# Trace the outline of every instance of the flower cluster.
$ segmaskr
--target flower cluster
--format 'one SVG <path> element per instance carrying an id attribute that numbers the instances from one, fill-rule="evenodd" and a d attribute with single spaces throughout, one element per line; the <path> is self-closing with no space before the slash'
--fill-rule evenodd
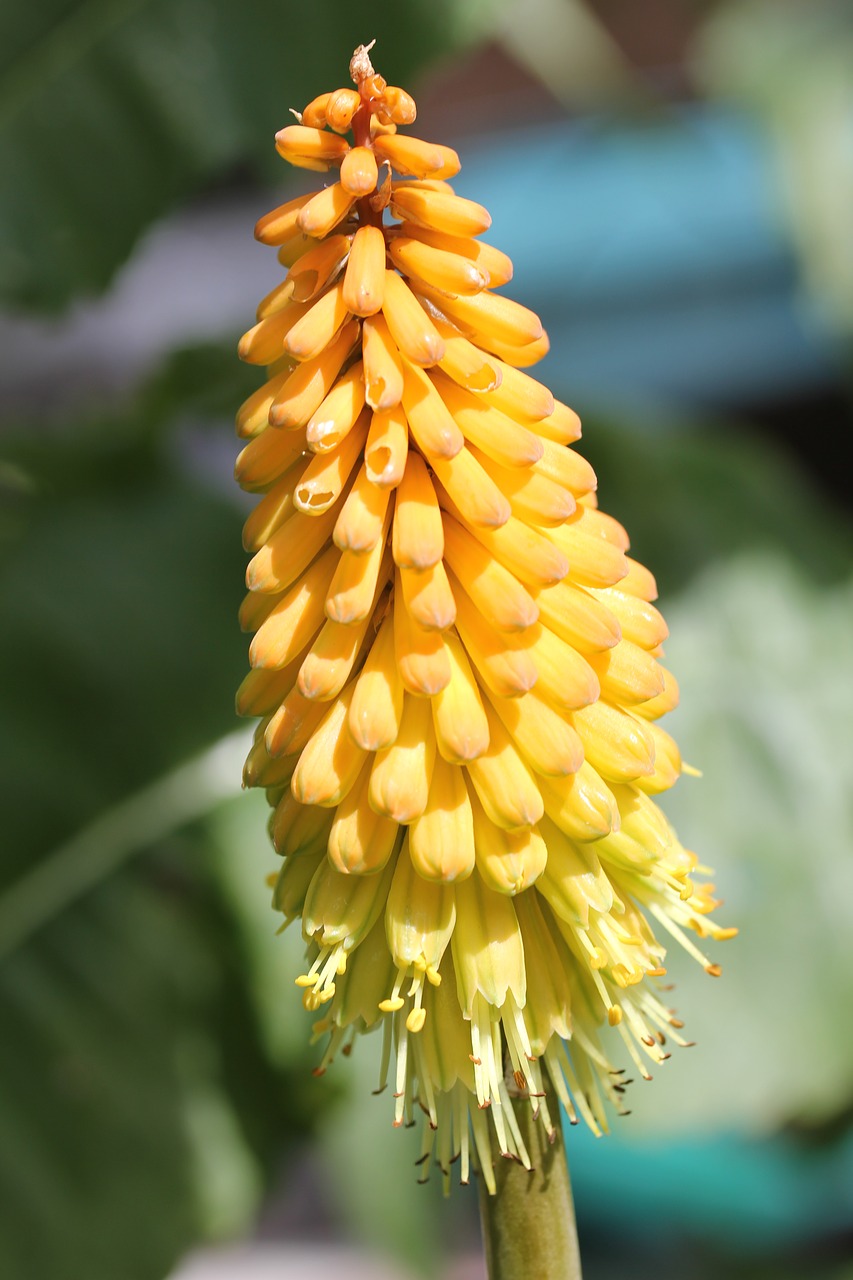
<path id="1" fill-rule="evenodd" d="M 595 473 L 571 445 L 580 435 L 578 416 L 523 370 L 548 351 L 539 317 L 496 291 L 512 278 L 510 259 L 478 238 L 490 225 L 489 213 L 447 184 L 460 167 L 455 151 L 397 133 L 416 118 L 412 97 L 377 76 L 363 47 L 350 64 L 354 86 L 321 95 L 275 138 L 280 155 L 296 166 L 338 173 L 334 184 L 290 201 L 259 220 L 256 237 L 277 250 L 287 276 L 260 304 L 257 323 L 240 342 L 241 358 L 267 368 L 267 381 L 239 410 L 237 479 L 262 497 L 244 527 L 249 563 L 241 623 L 251 633 L 250 670 L 237 695 L 240 713 L 262 716 L 245 771 L 246 784 L 267 789 L 273 843 L 283 858 L 273 902 L 287 922 L 300 919 L 309 954 L 298 984 L 327 1044 L 320 1071 L 361 1032 L 382 1026 L 382 1082 L 392 1077 L 396 1124 L 426 1112 L 424 1157 L 435 1154 L 444 1173 L 458 1155 L 463 1182 L 474 1158 L 493 1188 L 490 1121 L 501 1152 L 528 1162 L 508 1094 L 524 1094 L 549 1130 L 557 1121 L 549 1093 L 598 1132 L 606 1127 L 605 1099 L 621 1111 L 625 1077 L 612 1064 L 608 1036 L 617 1034 L 640 1073 L 664 1059 L 681 1025 L 660 995 L 665 949 L 651 927 L 659 925 L 714 975 L 720 972 L 690 937 L 721 939 L 733 933 L 709 921 L 713 887 L 693 881 L 698 859 L 681 845 L 653 798 L 683 771 L 678 748 L 657 721 L 677 702 L 677 684 L 659 661 L 666 632 L 651 574 L 629 556 L 626 531 L 597 507 Z"/>

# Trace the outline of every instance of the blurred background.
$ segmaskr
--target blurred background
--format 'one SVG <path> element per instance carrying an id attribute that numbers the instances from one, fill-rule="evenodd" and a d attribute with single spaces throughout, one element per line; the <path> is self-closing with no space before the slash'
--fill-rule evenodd
<path id="1" fill-rule="evenodd" d="M 235 342 L 280 274 L 274 253 L 252 241 L 255 218 L 316 182 L 277 159 L 272 137 L 294 107 L 344 82 L 353 46 L 376 36 L 376 69 L 417 97 L 420 135 L 457 146 L 464 165 L 456 187 L 491 208 L 491 239 L 515 259 L 510 294 L 542 314 L 553 344 L 539 375 L 580 412 L 603 506 L 629 527 L 636 556 L 656 572 L 683 700 L 671 727 L 702 781 L 685 778 L 666 802 L 683 838 L 712 866 L 739 939 L 722 950 L 720 983 L 675 956 L 676 1002 L 697 1045 L 633 1088 L 633 1116 L 600 1142 L 578 1128 L 567 1135 L 587 1277 L 853 1278 L 853 882 L 850 437 L 853 396 L 853 4 L 842 0 L 376 0 L 372 5 L 213 0 L 44 0 L 0 13 L 0 681 L 3 820 L 0 884 L 0 1273 L 8 1280 L 263 1280 L 267 1277 L 481 1280 L 475 1193 L 415 1185 L 413 1136 L 391 1130 L 387 1099 L 374 1099 L 371 1043 L 319 1081 L 292 976 L 302 945 L 294 932 L 276 939 L 264 876 L 273 868 L 263 798 L 238 791 L 246 734 L 231 710 L 247 647 L 237 628 L 245 502 L 232 483 L 234 409 L 258 381 L 234 356 Z"/>

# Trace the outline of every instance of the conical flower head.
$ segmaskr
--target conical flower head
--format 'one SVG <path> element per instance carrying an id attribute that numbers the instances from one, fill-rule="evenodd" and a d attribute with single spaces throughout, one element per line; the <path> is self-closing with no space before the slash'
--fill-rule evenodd
<path id="1" fill-rule="evenodd" d="M 680 843 L 653 799 L 683 772 L 678 748 L 657 722 L 678 700 L 676 681 L 660 662 L 666 633 L 651 573 L 630 557 L 627 532 L 597 506 L 594 471 L 571 446 L 580 436 L 579 418 L 525 371 L 546 353 L 549 343 L 537 315 L 499 291 L 513 276 L 508 257 L 479 238 L 491 223 L 485 208 L 456 194 L 448 181 L 461 166 L 454 150 L 397 132 L 416 118 L 412 97 L 377 76 L 363 47 L 350 64 L 354 86 L 322 94 L 275 138 L 280 154 L 298 167 L 336 172 L 333 184 L 290 201 L 259 220 L 256 235 L 277 250 L 287 275 L 264 300 L 239 349 L 243 359 L 267 367 L 267 381 L 238 412 L 240 485 L 263 496 L 244 527 L 249 562 L 241 623 L 254 634 L 238 709 L 262 717 L 246 767 L 246 783 L 267 789 L 273 842 L 284 859 L 273 896 L 287 923 L 300 918 L 309 956 L 298 983 L 328 1042 L 322 1067 L 360 1032 L 383 1027 L 383 1072 L 393 1076 L 396 1124 L 426 1111 L 425 1155 L 434 1149 L 445 1174 L 456 1155 L 465 1181 L 473 1157 L 492 1187 L 489 1123 L 503 1152 L 527 1160 L 507 1091 L 522 1091 L 548 1127 L 550 1093 L 598 1131 L 607 1127 L 605 1101 L 622 1111 L 622 1073 L 611 1063 L 615 1038 L 642 1074 L 666 1057 L 664 1036 L 680 1044 L 680 1022 L 660 997 L 665 955 L 659 930 L 678 940 L 712 975 L 720 972 L 701 947 L 733 933 L 710 922 L 710 887 L 693 883 L 699 862 Z"/>

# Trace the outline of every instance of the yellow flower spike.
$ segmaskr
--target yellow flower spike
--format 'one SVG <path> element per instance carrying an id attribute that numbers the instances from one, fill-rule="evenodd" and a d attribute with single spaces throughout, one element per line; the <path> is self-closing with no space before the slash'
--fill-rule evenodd
<path id="1" fill-rule="evenodd" d="M 308 697 L 291 681 L 291 688 L 272 715 L 266 729 L 266 745 L 271 755 L 276 756 L 283 754 L 301 751 L 319 725 L 327 709 L 322 703 Z"/>
<path id="2" fill-rule="evenodd" d="M 417 112 L 415 102 L 409 94 L 397 86 L 386 86 L 382 96 L 383 100 L 382 114 L 387 114 L 390 120 L 401 125 L 409 125 L 415 122 Z"/>
<path id="3" fill-rule="evenodd" d="M 251 512 L 244 524 L 242 541 L 244 550 L 254 552 L 260 549 L 280 526 L 294 513 L 293 497 L 294 489 L 310 460 L 306 457 L 300 457 L 272 487 Z"/>
<path id="4" fill-rule="evenodd" d="M 525 639 L 526 632 L 515 636 L 510 633 L 497 634 L 482 615 L 454 577 L 449 576 L 457 607 L 457 631 L 475 669 L 490 690 L 502 697 L 515 697 L 527 692 L 536 684 L 538 673 L 535 663 L 529 652 L 530 639 Z"/>
<path id="5" fill-rule="evenodd" d="M 533 312 L 510 299 L 489 291 L 483 291 L 472 297 L 449 297 L 425 287 L 422 292 L 438 309 L 470 336 L 472 340 L 488 348 L 491 341 L 515 347 L 524 347 L 541 339 L 544 331 L 539 317 Z"/>
<path id="6" fill-rule="evenodd" d="M 491 692 L 488 696 L 489 704 L 497 714 L 528 766 L 537 773 L 547 776 L 564 777 L 577 771 L 583 761 L 583 749 L 579 736 L 563 716 L 537 695 L 538 683 L 534 691 L 516 698 L 499 698 Z"/>
<path id="7" fill-rule="evenodd" d="M 312 196 L 303 206 L 296 218 L 297 227 L 305 234 L 317 239 L 325 237 L 349 214 L 355 202 L 355 197 L 345 190 L 340 183 L 335 183 Z"/>
<path id="8" fill-rule="evenodd" d="M 371 483 L 366 467 L 362 465 L 336 522 L 333 534 L 334 543 L 342 551 L 350 551 L 357 554 L 364 554 L 373 550 L 385 532 L 390 500 L 389 488 L 381 488 Z"/>
<path id="9" fill-rule="evenodd" d="M 542 622 L 569 645 L 585 655 L 604 651 L 618 644 L 622 636 L 620 625 L 614 614 L 600 602 L 597 596 L 570 582 L 564 581 L 553 586 L 531 591 Z"/>
<path id="10" fill-rule="evenodd" d="M 241 630 L 245 632 L 252 632 L 258 630 L 285 596 L 285 592 L 266 594 L 248 592 L 243 599 L 238 611 L 238 617 Z M 320 627 L 316 627 L 305 643 L 309 642 Z"/>
<path id="11" fill-rule="evenodd" d="M 547 532 L 554 545 L 564 553 L 570 566 L 568 576 L 573 583 L 587 587 L 600 587 L 614 584 L 624 578 L 628 571 L 627 558 L 619 548 L 603 540 L 590 536 L 578 527 L 579 522 L 571 523 L 576 517 L 571 517 L 561 526 L 549 528 Z"/>
<path id="12" fill-rule="evenodd" d="M 335 235 L 318 244 L 308 239 L 308 248 L 292 263 L 286 281 L 264 299 L 259 310 L 259 319 L 262 312 L 272 314 L 276 311 L 278 298 L 284 298 L 288 289 L 295 303 L 301 304 L 310 301 L 334 278 L 350 251 L 352 235 Z M 302 236 L 300 240 L 305 241 L 306 237 Z"/>
<path id="13" fill-rule="evenodd" d="M 299 230 L 298 217 L 303 207 L 313 198 L 313 194 L 299 196 L 278 207 L 259 219 L 254 230 L 255 238 L 264 245 L 275 246 L 282 245 L 295 237 Z"/>
<path id="14" fill-rule="evenodd" d="M 251 591 L 265 594 L 281 592 L 291 585 L 307 568 L 330 538 L 337 516 L 335 504 L 341 497 L 339 492 L 332 496 L 332 505 L 316 515 L 297 510 L 276 530 L 250 561 L 246 573 L 246 586 Z"/>
<path id="15" fill-rule="evenodd" d="M 449 882 L 466 878 L 473 871 L 475 856 L 474 832 L 471 803 L 462 770 L 436 754 L 427 803 L 423 813 L 410 824 L 408 845 L 411 862 L 417 874 L 426 881 Z"/>
<path id="16" fill-rule="evenodd" d="M 301 258 L 317 245 L 312 237 L 307 236 L 297 227 L 295 232 L 278 247 L 277 257 L 280 264 L 289 269 Z M 293 226 L 296 226 L 295 217 Z"/>
<path id="17" fill-rule="evenodd" d="M 361 226 L 355 234 L 342 287 L 344 305 L 355 315 L 368 317 L 380 312 L 384 302 L 386 249 L 384 237 L 380 229 L 373 226 Z"/>
<path id="18" fill-rule="evenodd" d="M 500 376 L 497 386 L 487 391 L 483 400 L 512 420 L 528 424 L 535 424 L 546 420 L 555 413 L 555 400 L 549 389 L 529 375 L 491 355 L 488 359 Z M 559 441 L 566 444 L 580 436 L 579 424 L 577 431 Z M 551 439 L 555 438 L 549 431 L 541 431 L 541 435 Z"/>
<path id="19" fill-rule="evenodd" d="M 406 694 L 404 701 L 403 713 L 397 738 L 391 746 L 377 752 L 371 775 L 369 789 L 370 804 L 374 811 L 399 823 L 409 823 L 426 810 L 436 751 L 429 700 Z"/>
<path id="20" fill-rule="evenodd" d="M 654 759 L 654 769 L 647 774 L 640 776 L 636 779 L 638 787 L 649 794 L 656 794 L 673 786 L 683 771 L 683 766 L 679 749 L 671 736 L 657 724 L 644 719 L 633 717 L 636 724 L 641 725 L 644 734 L 651 742 Z"/>
<path id="21" fill-rule="evenodd" d="M 243 489 L 250 492 L 263 492 L 301 459 L 304 451 L 302 441 L 288 433 L 265 429 L 239 453 L 235 466 L 235 478 Z"/>
<path id="22" fill-rule="evenodd" d="M 588 536 L 600 538 L 612 546 L 626 553 L 630 547 L 630 542 L 627 532 L 621 524 L 598 508 L 595 493 L 581 494 L 574 524 Z"/>
<path id="23" fill-rule="evenodd" d="M 612 615 L 617 619 L 623 636 L 628 640 L 646 650 L 652 650 L 664 642 L 670 632 L 660 613 L 651 603 L 623 591 L 621 583 L 615 587 L 592 589 L 590 594 L 603 603 Z"/>
<path id="24" fill-rule="evenodd" d="M 380 314 L 369 316 L 363 327 L 364 373 L 367 403 L 377 412 L 384 412 L 393 409 L 401 403 L 403 391 L 403 368 L 399 351 L 392 339 L 385 318 Z M 385 468 L 378 468 L 379 474 Z"/>
<path id="25" fill-rule="evenodd" d="M 292 779 L 291 788 L 295 799 L 301 804 L 334 808 L 345 797 L 355 781 L 365 760 L 366 753 L 354 743 L 347 729 L 347 718 L 354 688 L 352 683 L 328 708 L 321 722 L 303 750 Z"/>
<path id="26" fill-rule="evenodd" d="M 455 634 L 449 633 L 445 639 L 451 674 L 447 686 L 432 698 L 433 722 L 439 753 L 448 763 L 459 764 L 480 757 L 489 747 L 489 727 L 479 690 L 464 647 Z"/>
<path id="27" fill-rule="evenodd" d="M 317 356 L 304 362 L 291 373 L 270 406 L 269 421 L 272 427 L 283 428 L 304 427 L 312 415 L 319 407 L 330 390 L 354 344 L 358 338 L 358 325 L 355 320 L 344 325 L 335 339 Z"/>
<path id="28" fill-rule="evenodd" d="M 532 595 L 513 575 L 493 558 L 486 549 L 458 522 L 450 517 L 444 517 L 445 560 L 470 598 L 476 609 L 491 626 L 502 631 L 521 631 L 533 625 L 539 617 L 539 609 Z"/>
<path id="29" fill-rule="evenodd" d="M 527 826 L 512 830 L 507 830 L 496 825 L 489 819 L 476 793 L 473 789 L 470 798 L 473 820 L 473 836 L 477 870 L 485 885 L 497 893 L 515 896 L 530 888 L 544 872 L 548 854 L 546 846 L 537 826 Z"/>
<path id="30" fill-rule="evenodd" d="M 468 258 L 428 245 L 413 237 L 400 234 L 391 239 L 389 249 L 392 261 L 404 275 L 413 277 L 443 294 L 459 295 L 471 295 L 479 293 L 489 285 L 489 276 Z"/>
<path id="31" fill-rule="evenodd" d="M 343 493 L 348 490 L 356 466 L 364 447 L 370 415 L 369 410 L 365 410 L 352 430 L 346 433 L 339 445 L 326 451 L 316 454 L 303 473 L 294 491 L 294 504 L 299 512 L 315 520 L 334 510 L 334 518 L 326 536 L 330 536 L 338 517 L 337 505 Z"/>
<path id="32" fill-rule="evenodd" d="M 646 602 L 653 602 L 658 596 L 657 586 L 654 577 L 648 569 L 627 555 L 625 559 L 628 566 L 628 574 L 619 581 L 619 590 Z"/>
<path id="33" fill-rule="evenodd" d="M 320 130 L 327 125 L 326 109 L 333 94 L 325 93 L 314 98 L 298 115 L 300 124 Z M 358 104 L 358 95 L 355 93 L 356 108 Z"/>
<path id="34" fill-rule="evenodd" d="M 455 236 L 421 227 L 414 223 L 403 222 L 399 230 L 401 235 L 412 238 L 437 251 L 468 259 L 486 278 L 485 284 L 493 288 L 499 287 L 509 282 L 513 274 L 513 266 L 508 256 L 495 247 L 465 236 Z M 422 278 L 440 288 L 437 282 L 415 271 Z"/>
<path id="35" fill-rule="evenodd" d="M 272 908 L 284 915 L 285 921 L 282 928 L 301 916 L 308 888 L 320 864 L 325 858 L 325 849 L 320 849 L 312 853 L 287 858 L 281 867 L 276 878 L 272 896 Z"/>
<path id="36" fill-rule="evenodd" d="M 313 638 L 324 620 L 325 598 L 337 564 L 338 554 L 334 548 L 328 548 L 310 567 L 302 578 L 284 594 L 259 627 L 250 646 L 250 662 L 253 667 L 282 668 Z"/>
<path id="37" fill-rule="evenodd" d="M 650 731 L 651 727 L 642 723 L 620 708 L 599 701 L 572 713 L 572 721 L 582 740 L 586 757 L 607 781 L 628 782 L 653 774 L 655 767 L 655 743 Z"/>
<path id="38" fill-rule="evenodd" d="M 427 630 L 445 631 L 454 624 L 456 616 L 455 602 L 443 564 L 439 561 L 436 565 L 422 571 L 401 569 L 399 575 L 403 599 L 406 610 L 416 625 Z"/>
<path id="39" fill-rule="evenodd" d="M 594 704 L 600 696 L 600 682 L 589 655 L 585 657 L 568 645 L 546 626 L 538 625 L 531 629 L 526 638 L 528 650 L 536 665 L 538 674 L 536 689 L 538 695 L 562 712 L 569 712 Z"/>
<path id="40" fill-rule="evenodd" d="M 534 1055 L 541 1058 L 553 1035 L 568 1041 L 572 1035 L 572 992 L 569 972 L 545 918 L 541 901 L 535 892 L 518 895 L 513 904 L 521 932 L 527 967 L 538 979 L 528 983 L 525 1021 L 529 1030 L 531 1047 Z"/>
<path id="41" fill-rule="evenodd" d="M 342 160 L 340 181 L 344 189 L 351 195 L 360 196 L 367 195 L 375 189 L 378 177 L 378 168 L 375 154 L 368 146 L 358 146 L 348 151 Z"/>
<path id="42" fill-rule="evenodd" d="M 455 892 L 448 883 L 424 881 L 410 856 L 408 840 L 404 840 L 396 865 L 388 896 L 385 914 L 385 930 L 389 951 L 401 978 L 412 977 L 414 990 L 410 989 L 410 995 L 423 986 L 425 978 L 434 985 L 440 985 L 439 967 L 450 942 L 456 921 Z"/>
<path id="43" fill-rule="evenodd" d="M 532 342 L 516 346 L 504 342 L 488 333 L 481 330 L 476 333 L 477 339 L 489 351 L 505 362 L 519 369 L 529 367 L 536 363 L 547 355 L 550 349 L 550 342 L 547 334 L 543 333 L 541 337 Z"/>
<path id="44" fill-rule="evenodd" d="M 341 137 L 330 134 L 321 129 L 300 125 L 290 125 L 280 130 L 275 137 L 276 148 L 283 158 L 299 166 L 306 160 L 322 163 L 322 168 L 326 168 L 333 162 L 342 160 L 349 150 L 349 144 Z"/>
<path id="45" fill-rule="evenodd" d="M 329 95 L 323 108 L 326 123 L 334 130 L 339 133 L 347 133 L 351 127 L 353 118 L 359 108 L 361 101 L 359 93 L 349 88 L 336 89 Z"/>
<path id="46" fill-rule="evenodd" d="M 349 314 L 344 297 L 344 282 L 340 281 L 333 285 L 314 302 L 304 316 L 289 329 L 284 340 L 284 352 L 301 362 L 315 358 L 331 343 Z"/>
<path id="47" fill-rule="evenodd" d="M 664 671 L 648 652 L 623 637 L 622 641 L 613 648 L 603 653 L 589 656 L 588 660 L 598 677 L 603 698 L 627 706 L 644 703 L 661 695 L 665 689 Z"/>
<path id="48" fill-rule="evenodd" d="M 570 571 L 566 555 L 550 538 L 512 516 L 501 526 L 493 528 L 475 524 L 463 515 L 443 486 L 436 484 L 436 490 L 441 506 L 459 521 L 502 565 L 527 586 L 541 587 L 560 582 Z"/>
<path id="49" fill-rule="evenodd" d="M 296 763 L 296 757 L 292 756 L 273 759 L 267 750 L 263 732 L 256 739 L 246 759 L 243 774 L 243 786 L 248 787 L 283 787 L 289 785 Z M 263 724 L 258 729 L 264 729 Z"/>
<path id="50" fill-rule="evenodd" d="M 235 708 L 238 715 L 245 716 L 265 715 L 277 709 L 291 689 L 304 656 L 304 652 L 282 669 L 270 671 L 258 669 L 249 671 L 239 687 L 235 700 Z"/>
<path id="51" fill-rule="evenodd" d="M 382 311 L 392 338 L 398 348 L 413 364 L 426 367 L 436 364 L 444 355 L 444 342 L 436 327 L 409 287 L 395 271 L 387 270 L 385 276 L 384 294 Z"/>
<path id="52" fill-rule="evenodd" d="M 355 425 L 365 404 L 365 394 L 362 362 L 357 362 L 341 375 L 319 407 L 310 418 L 306 426 L 306 443 L 314 453 L 324 453 L 338 446 Z"/>
<path id="53" fill-rule="evenodd" d="M 453 330 L 450 325 L 439 327 L 446 345 L 443 359 L 439 361 L 438 368 L 463 389 L 478 393 L 488 392 L 499 385 L 501 377 L 496 361 Z"/>
<path id="54" fill-rule="evenodd" d="M 548 338 L 533 311 L 495 292 L 513 276 L 509 257 L 476 239 L 491 224 L 487 211 L 443 180 L 459 168 L 456 153 L 397 132 L 416 118 L 413 99 L 373 71 L 368 48 L 359 47 L 350 66 L 354 86 L 319 95 L 278 137 L 279 150 L 299 167 L 340 166 L 340 181 L 274 209 L 257 224 L 258 239 L 275 247 L 288 276 L 267 294 L 239 348 L 243 359 L 266 367 L 266 381 L 237 412 L 239 484 L 262 497 L 244 525 L 250 591 L 239 608 L 253 666 L 236 695 L 239 713 L 261 716 L 243 778 L 266 792 L 273 843 L 286 861 L 271 883 L 284 926 L 302 915 L 308 966 L 297 980 L 324 1046 L 318 1074 L 369 1028 L 382 1026 L 381 1086 L 392 1083 L 395 1126 L 427 1118 L 420 1165 L 435 1159 L 447 1189 L 454 1164 L 465 1182 L 476 1165 L 489 1192 L 497 1188 L 491 1145 L 530 1168 L 505 1071 L 550 1136 L 555 1099 L 599 1134 L 607 1129 L 607 1107 L 623 1113 L 624 1078 L 613 1045 L 645 1076 L 679 1043 L 681 1023 L 651 986 L 666 972 L 663 935 L 676 941 L 716 977 L 720 970 L 693 939 L 722 941 L 735 933 L 708 918 L 718 904 L 697 856 L 680 844 L 654 799 L 684 770 L 675 741 L 656 723 L 678 700 L 678 682 L 659 662 L 666 634 L 652 574 L 630 556 L 626 529 L 598 507 L 596 474 L 570 446 L 582 434 L 578 415 L 524 370 L 548 351 Z"/>
<path id="55" fill-rule="evenodd" d="M 290 301 L 283 308 L 260 320 L 242 336 L 238 345 L 238 356 L 247 363 L 268 366 L 288 354 L 284 344 L 292 328 L 308 314 L 310 308 L 309 304 Z"/>
<path id="56" fill-rule="evenodd" d="M 348 717 L 348 727 L 353 740 L 364 750 L 374 752 L 390 746 L 398 737 L 403 712 L 404 688 L 396 662 L 393 616 L 388 615 L 383 622 L 363 667 L 356 680 Z"/>
<path id="57" fill-rule="evenodd" d="M 351 875 L 365 875 L 381 870 L 390 858 L 398 838 L 399 828 L 397 823 L 374 812 L 368 802 L 368 792 L 373 759 L 369 755 L 357 780 L 348 794 L 337 806 L 328 839 L 328 857 L 340 873 Z"/>
<path id="58" fill-rule="evenodd" d="M 506 524 L 512 514 L 510 503 L 478 460 L 470 450 L 464 448 L 450 460 L 431 458 L 433 472 L 465 520 L 471 525 L 488 528 L 498 528 Z"/>
<path id="59" fill-rule="evenodd" d="M 392 570 L 392 560 L 385 538 L 380 538 L 373 549 L 366 553 L 345 552 L 341 556 L 326 599 L 326 615 L 331 621 L 349 626 L 363 622 L 373 612 L 377 586 L 390 578 Z M 386 517 L 386 536 L 391 514 L 390 505 Z"/>
<path id="60" fill-rule="evenodd" d="M 334 978 L 345 973 L 348 956 L 366 937 L 384 910 L 395 864 L 393 858 L 379 875 L 355 876 L 341 874 L 327 859 L 320 864 L 308 889 L 302 914 L 303 934 L 306 941 L 314 941 L 321 949 L 308 975 L 296 979 L 299 985 L 311 989 L 324 1001 L 334 994 Z"/>
<path id="61" fill-rule="evenodd" d="M 384 920 L 380 917 L 348 960 L 346 981 L 336 983 L 337 990 L 328 1014 L 335 1026 L 349 1035 L 353 1026 L 369 1029 L 384 1019 L 379 1006 L 384 993 L 392 982 L 394 972 L 385 937 Z M 333 1036 L 320 1070 L 324 1070 L 337 1046 Z M 343 1051 L 348 1052 L 345 1041 Z"/>
<path id="62" fill-rule="evenodd" d="M 406 608 L 398 575 L 395 587 L 394 610 L 394 634 L 395 656 L 401 679 L 405 687 L 410 693 L 423 698 L 428 698 L 440 693 L 449 684 L 451 676 L 450 660 L 446 643 L 442 632 L 432 629 L 428 630 L 419 626 Z"/>
<path id="63" fill-rule="evenodd" d="M 399 405 L 390 409 L 374 412 L 365 449 L 365 473 L 370 483 L 381 488 L 396 488 L 401 482 L 405 471 L 408 449 L 408 426 L 404 411 Z"/>
<path id="64" fill-rule="evenodd" d="M 544 447 L 540 438 L 530 429 L 511 419 L 487 403 L 488 398 L 467 391 L 439 373 L 432 373 L 432 380 L 442 399 L 469 442 L 500 464 L 509 467 L 529 467 L 543 456 Z"/>
<path id="65" fill-rule="evenodd" d="M 620 818 L 617 801 L 603 779 L 586 759 L 578 770 L 567 778 L 559 780 L 539 779 L 539 785 L 548 818 L 565 834 L 572 838 L 583 841 L 600 839 L 619 827 Z"/>
<path id="66" fill-rule="evenodd" d="M 490 820 L 496 825 L 505 829 L 534 826 L 544 814 L 544 806 L 541 791 L 531 771 L 524 762 L 512 739 L 494 712 L 485 706 L 490 738 L 489 747 L 482 755 L 467 763 L 465 767 L 477 794 Z"/>
<path id="67" fill-rule="evenodd" d="M 339 694 L 367 644 L 374 638 L 368 634 L 371 626 L 370 610 L 360 623 L 349 625 L 327 620 L 314 642 L 300 669 L 297 683 L 300 691 L 306 697 L 323 702 L 335 697 Z M 377 581 L 374 594 L 374 604 L 378 594 L 385 586 L 391 574 L 390 556 L 386 562 L 385 578 Z"/>
<path id="68" fill-rule="evenodd" d="M 494 1008 L 502 1007 L 510 994 L 521 1008 L 526 1000 L 527 978 L 521 932 L 511 899 L 488 888 L 476 871 L 470 877 L 455 886 L 457 918 L 451 944 L 460 1005 L 464 1016 L 471 1017 L 478 995 Z"/>
<path id="69" fill-rule="evenodd" d="M 431 144 L 402 135 L 394 134 L 376 138 L 374 146 L 377 156 L 388 161 L 399 173 L 415 175 L 420 178 L 435 178 L 442 179 L 451 177 L 459 171 L 460 165 L 458 155 L 451 148 L 438 144 Z"/>
<path id="70" fill-rule="evenodd" d="M 402 402 L 413 437 L 422 454 L 433 464 L 440 459 L 452 459 L 463 449 L 464 437 L 450 411 L 446 408 L 429 375 L 406 359 L 403 363 L 404 383 Z"/>
<path id="71" fill-rule="evenodd" d="M 455 195 L 449 188 L 439 189 L 430 189 L 421 184 L 398 183 L 394 186 L 390 205 L 393 215 L 402 220 L 411 220 L 425 227 L 454 236 L 475 236 L 487 230 L 491 225 L 491 217 L 484 207 L 471 200 Z"/>
<path id="72" fill-rule="evenodd" d="M 572 840 L 547 817 L 540 822 L 540 830 L 547 843 L 549 854 L 548 862 L 538 888 L 555 913 L 564 920 L 585 930 L 589 928 L 591 910 L 600 914 L 607 914 L 613 909 L 615 898 L 612 884 L 602 866 L 597 853 L 599 842 L 583 843 Z"/>
<path id="73" fill-rule="evenodd" d="M 422 457 L 410 450 L 402 480 L 397 490 L 395 516 L 392 533 L 392 548 L 394 560 L 398 567 L 422 571 L 430 568 L 442 561 L 444 550 L 444 536 L 442 518 L 432 481 Z"/>
<path id="74" fill-rule="evenodd" d="M 319 851 L 325 852 L 332 820 L 329 810 L 298 804 L 289 788 L 284 793 L 278 803 L 272 816 L 272 840 L 277 853 L 287 858 L 313 854 Z"/>
<path id="75" fill-rule="evenodd" d="M 263 434 L 269 423 L 269 411 L 273 402 L 286 383 L 294 367 L 293 362 L 288 362 L 286 369 L 270 379 L 242 404 L 236 415 L 236 429 L 239 437 L 250 440 Z"/>
<path id="76" fill-rule="evenodd" d="M 660 669 L 664 683 L 664 689 L 659 695 L 634 707 L 634 712 L 639 715 L 642 719 L 655 720 L 672 710 L 679 704 L 680 692 L 678 684 L 671 672 L 661 666 Z M 691 772 L 687 765 L 682 764 L 682 772 Z"/>
<path id="77" fill-rule="evenodd" d="M 534 526 L 545 527 L 561 524 L 574 513 L 576 506 L 575 499 L 571 491 L 538 472 L 538 463 L 526 468 L 502 466 L 477 448 L 472 447 L 471 452 L 493 482 L 509 501 L 511 514 L 526 523 Z"/>
<path id="78" fill-rule="evenodd" d="M 540 437 L 543 448 L 542 457 L 531 467 L 536 475 L 547 478 L 579 499 L 596 490 L 597 479 L 591 466 L 582 456 L 571 449 L 550 439 L 542 433 Z M 593 532 L 589 527 L 594 521 L 594 515 L 586 516 L 590 509 L 586 508 L 575 517 L 579 521 L 585 520 L 584 532 L 589 533 Z M 627 550 L 627 539 L 621 544 L 621 549 Z M 541 423 L 533 425 L 533 430 L 538 432 Z"/>

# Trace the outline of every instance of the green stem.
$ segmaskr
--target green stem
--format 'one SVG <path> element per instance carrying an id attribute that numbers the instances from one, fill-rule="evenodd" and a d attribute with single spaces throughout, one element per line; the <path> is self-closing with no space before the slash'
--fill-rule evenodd
<path id="1" fill-rule="evenodd" d="M 545 1126 L 533 1118 L 529 1099 L 513 1099 L 514 1109 L 533 1167 L 530 1172 L 517 1162 L 503 1158 L 493 1145 L 497 1190 L 494 1196 L 489 1195 L 482 1176 L 479 1180 L 480 1211 L 489 1280 L 581 1280 L 581 1266 L 571 1188 L 561 1129 L 558 1121 L 554 1141 L 550 1142 Z"/>

